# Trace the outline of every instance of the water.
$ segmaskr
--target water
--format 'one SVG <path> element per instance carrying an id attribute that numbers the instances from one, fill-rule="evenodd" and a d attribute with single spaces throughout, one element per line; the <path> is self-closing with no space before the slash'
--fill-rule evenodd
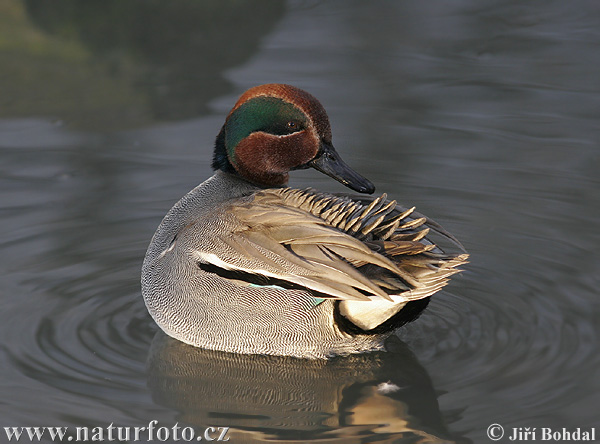
<path id="1" fill-rule="evenodd" d="M 136 427 L 157 419 L 160 426 L 230 426 L 231 442 L 327 440 L 331 442 L 487 442 L 486 429 L 493 422 L 512 427 L 598 427 L 599 373 L 600 260 L 597 253 L 600 206 L 600 128 L 598 124 L 600 96 L 600 9 L 595 2 L 527 4 L 520 2 L 276 2 L 258 4 L 211 2 L 61 2 L 48 7 L 42 0 L 4 1 L 0 7 L 0 338 L 1 426 Z M 159 221 L 174 202 L 210 174 L 211 147 L 228 109 L 246 87 L 276 80 L 307 89 L 321 100 L 330 114 L 336 147 L 346 160 L 384 192 L 439 221 L 462 241 L 472 256 L 466 271 L 435 297 L 423 317 L 400 331 L 389 352 L 340 358 L 328 362 L 217 353 L 187 347 L 160 334 L 145 310 L 138 286 L 144 251 Z M 312 170 L 294 173 L 291 184 L 342 192 L 342 186 Z"/>

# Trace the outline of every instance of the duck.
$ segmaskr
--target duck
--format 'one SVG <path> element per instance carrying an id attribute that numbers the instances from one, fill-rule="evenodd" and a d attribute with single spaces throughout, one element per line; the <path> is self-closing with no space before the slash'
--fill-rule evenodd
<path id="1" fill-rule="evenodd" d="M 229 113 L 216 139 L 212 161 L 214 175 L 195 187 L 169 210 L 150 241 L 142 266 L 141 287 L 146 309 L 159 327 L 170 337 L 197 347 L 234 353 L 274 355 L 321 359 L 385 349 L 385 340 L 403 325 L 416 319 L 428 305 L 431 296 L 443 288 L 469 256 L 456 238 L 432 220 L 387 198 L 386 193 L 374 198 L 375 185 L 347 165 L 334 148 L 328 115 L 319 101 L 308 92 L 288 84 L 266 84 L 251 88 L 242 94 Z M 287 187 L 291 171 L 312 168 L 344 184 L 356 193 L 332 193 Z"/>

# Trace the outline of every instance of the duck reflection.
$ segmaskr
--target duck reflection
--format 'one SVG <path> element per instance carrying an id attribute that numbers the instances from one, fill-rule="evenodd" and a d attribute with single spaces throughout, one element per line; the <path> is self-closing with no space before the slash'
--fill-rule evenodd
<path id="1" fill-rule="evenodd" d="M 148 384 L 155 402 L 180 411 L 179 421 L 198 427 L 215 426 L 231 426 L 229 436 L 242 439 L 246 442 L 271 441 L 325 441 L 335 443 L 382 442 L 439 443 L 468 441 L 450 436 L 443 423 L 435 393 L 428 375 L 405 344 L 396 339 L 389 348 L 394 351 L 336 357 L 330 360 L 306 360 L 289 357 L 233 354 L 197 348 L 184 344 L 159 332 L 153 341 L 148 360 Z"/>

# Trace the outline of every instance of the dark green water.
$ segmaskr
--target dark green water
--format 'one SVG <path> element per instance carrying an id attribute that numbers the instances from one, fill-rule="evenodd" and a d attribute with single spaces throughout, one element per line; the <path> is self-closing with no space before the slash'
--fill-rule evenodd
<path id="1" fill-rule="evenodd" d="M 6 0 L 0 6 L 0 442 L 6 442 L 3 426 L 146 426 L 154 419 L 162 426 L 230 426 L 230 442 L 322 441 L 340 443 L 403 442 L 490 442 L 485 433 L 491 423 L 503 424 L 508 435 L 513 427 L 587 428 L 599 425 L 600 239 L 600 7 L 595 1 L 323 2 L 72 1 Z M 422 318 L 399 331 L 388 352 L 342 358 L 327 362 L 215 353 L 184 346 L 161 335 L 145 310 L 139 287 L 140 264 L 155 228 L 172 204 L 209 175 L 213 141 L 230 107 L 246 88 L 268 82 L 292 83 L 316 95 L 329 112 L 336 147 L 347 162 L 398 201 L 434 218 L 460 239 L 471 254 L 471 263 L 432 302 Z M 312 170 L 293 174 L 291 185 L 342 192 L 342 186 Z M 393 383 L 401 389 L 384 394 L 377 387 Z"/>

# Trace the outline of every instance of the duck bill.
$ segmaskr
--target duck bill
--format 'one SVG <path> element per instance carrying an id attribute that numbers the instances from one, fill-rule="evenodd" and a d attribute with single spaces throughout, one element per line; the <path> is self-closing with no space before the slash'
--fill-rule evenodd
<path id="1" fill-rule="evenodd" d="M 322 143 L 319 153 L 313 160 L 308 163 L 309 166 L 331 177 L 355 191 L 362 193 L 372 194 L 375 190 L 374 185 L 368 180 L 350 168 L 341 158 L 332 145 Z"/>

